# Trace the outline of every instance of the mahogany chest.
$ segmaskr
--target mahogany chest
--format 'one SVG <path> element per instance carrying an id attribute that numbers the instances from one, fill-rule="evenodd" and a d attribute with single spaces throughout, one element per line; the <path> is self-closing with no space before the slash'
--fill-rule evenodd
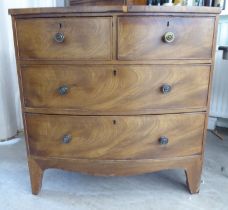
<path id="1" fill-rule="evenodd" d="M 179 168 L 185 170 L 187 179 L 187 185 L 191 193 L 198 193 L 202 168 L 211 82 L 213 69 L 217 23 L 219 9 L 203 7 L 158 7 L 136 6 L 79 6 L 66 8 L 13 9 L 9 11 L 12 17 L 20 89 L 30 174 L 33 194 L 39 194 L 44 170 L 50 168 L 55 168 L 99 175 L 112 176 L 122 176 L 153 172 L 159 170 Z"/>

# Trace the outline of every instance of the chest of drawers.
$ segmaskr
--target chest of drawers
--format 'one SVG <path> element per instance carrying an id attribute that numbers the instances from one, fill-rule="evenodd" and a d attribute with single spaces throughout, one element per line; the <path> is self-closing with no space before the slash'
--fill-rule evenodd
<path id="1" fill-rule="evenodd" d="M 105 6 L 83 7 L 79 6 L 70 8 L 16 9 L 9 10 L 12 17 L 17 63 L 30 175 L 33 194 L 39 194 L 44 170 L 50 168 L 69 170 L 96 175 L 113 176 L 131 175 L 152 172 L 160 170 L 178 168 L 185 169 L 189 191 L 193 193 L 199 192 L 199 187 L 202 168 L 209 99 L 214 57 L 217 22 L 219 9 L 215 8 L 187 7 Z"/>

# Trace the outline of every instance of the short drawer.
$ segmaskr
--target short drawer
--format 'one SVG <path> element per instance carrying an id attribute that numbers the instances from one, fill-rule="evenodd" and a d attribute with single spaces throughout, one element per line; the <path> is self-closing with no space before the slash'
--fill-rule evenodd
<path id="1" fill-rule="evenodd" d="M 162 158 L 168 158 L 182 156 L 201 154 L 203 137 L 205 114 L 183 114 L 144 116 L 80 116 L 43 115 L 33 114 L 26 114 L 26 121 L 28 137 L 29 149 L 31 155 L 46 157 L 79 158 L 92 159 L 139 159 Z"/>
<path id="2" fill-rule="evenodd" d="M 58 110 L 72 110 L 76 114 L 111 115 L 146 114 L 150 114 L 155 112 L 166 113 L 173 109 L 176 112 L 185 110 L 189 111 L 197 109 L 206 109 L 209 82 L 210 66 L 165 65 L 156 65 L 136 66 L 132 65 L 110 66 L 84 66 L 39 65 L 35 66 L 22 67 L 22 79 L 25 107 L 47 109 L 53 113 Z"/>
<path id="3" fill-rule="evenodd" d="M 126 17 L 118 17 L 118 60 L 141 60 L 164 59 L 211 59 L 212 55 L 213 32 L 214 28 L 214 17 L 190 17 L 150 16 L 140 16 Z"/>
<path id="4" fill-rule="evenodd" d="M 75 17 L 73 18 L 45 18 L 23 19 L 17 19 L 16 24 L 19 50 L 18 54 L 20 59 L 43 59 L 47 60 L 53 59 L 64 60 L 62 59 L 71 60 L 110 60 L 112 57 L 112 17 Z"/>

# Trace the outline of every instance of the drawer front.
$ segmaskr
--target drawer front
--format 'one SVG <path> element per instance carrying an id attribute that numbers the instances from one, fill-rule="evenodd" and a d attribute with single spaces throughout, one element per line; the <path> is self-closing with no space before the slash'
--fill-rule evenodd
<path id="1" fill-rule="evenodd" d="M 18 19 L 16 23 L 17 25 L 17 36 L 19 48 L 19 57 L 22 59 L 56 59 L 60 60 L 64 59 L 81 60 L 110 60 L 112 56 L 112 17 L 75 17 L 73 18 L 48 18 L 26 19 Z"/>
<path id="2" fill-rule="evenodd" d="M 37 66 L 23 67 L 22 71 L 23 91 L 26 107 L 35 108 L 49 108 L 53 112 L 56 110 L 69 109 L 73 110 L 79 114 L 108 114 L 149 114 L 158 111 L 165 112 L 171 109 L 177 110 L 180 109 L 206 109 L 210 68 L 210 66 L 165 65 L 133 66 L 135 65 L 115 66 L 63 66 L 45 65 L 43 66 Z"/>
<path id="3" fill-rule="evenodd" d="M 205 114 L 189 114 L 142 116 L 90 116 L 84 117 L 74 116 L 48 115 L 26 114 L 26 119 L 28 136 L 29 148 L 31 154 L 36 156 L 51 157 L 74 158 L 99 159 L 138 159 L 163 158 L 183 156 L 202 153 L 201 152 Z"/>
<path id="4" fill-rule="evenodd" d="M 164 59 L 210 59 L 212 56 L 212 47 L 214 24 L 214 18 L 210 17 L 150 17 L 137 16 L 133 17 L 118 17 L 118 60 L 141 60 Z"/>

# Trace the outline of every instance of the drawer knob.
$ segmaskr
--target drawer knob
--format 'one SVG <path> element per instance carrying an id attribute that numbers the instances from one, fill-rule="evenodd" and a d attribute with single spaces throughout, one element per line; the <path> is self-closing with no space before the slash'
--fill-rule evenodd
<path id="1" fill-rule="evenodd" d="M 59 32 L 54 35 L 54 40 L 59 43 L 65 42 L 64 41 L 64 34 Z"/>
<path id="2" fill-rule="evenodd" d="M 220 46 L 219 45 L 218 50 L 222 50 L 223 52 L 223 58 L 224 60 L 228 60 L 228 46 Z"/>
<path id="3" fill-rule="evenodd" d="M 59 95 L 63 95 L 62 96 L 67 94 L 69 90 L 68 86 L 64 85 L 63 85 L 59 87 L 57 91 L 58 91 Z"/>
<path id="4" fill-rule="evenodd" d="M 67 134 L 63 136 L 62 142 L 65 144 L 71 143 L 69 142 L 72 140 L 72 136 L 68 134 Z"/>
<path id="5" fill-rule="evenodd" d="M 167 43 L 171 43 L 175 40 L 175 36 L 173 32 L 166 32 L 163 37 L 163 41 Z"/>
<path id="6" fill-rule="evenodd" d="M 167 84 L 163 84 L 161 88 L 161 90 L 163 94 L 167 94 L 167 93 L 171 92 L 172 88 L 171 85 Z"/>
<path id="7" fill-rule="evenodd" d="M 160 145 L 164 145 L 168 144 L 168 140 L 169 141 L 167 137 L 163 136 L 162 135 L 159 139 L 159 141 Z"/>

